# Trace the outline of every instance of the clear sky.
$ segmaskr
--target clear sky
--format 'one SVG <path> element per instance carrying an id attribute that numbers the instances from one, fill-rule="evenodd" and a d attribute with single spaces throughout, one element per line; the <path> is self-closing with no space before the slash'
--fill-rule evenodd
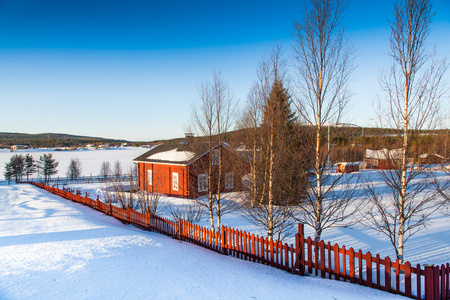
<path id="1" fill-rule="evenodd" d="M 214 70 L 221 69 L 236 98 L 244 103 L 255 75 L 255 69 L 264 53 L 268 52 L 276 42 L 284 46 L 288 55 L 292 49 L 292 23 L 300 19 L 305 0 L 289 1 L 234 1 L 210 1 L 78 0 L 0 0 L 0 132 L 16 132 L 33 133 L 54 132 L 133 140 L 149 140 L 170 138 L 183 136 L 185 125 L 189 124 L 191 104 L 197 97 L 197 88 L 203 80 L 210 79 Z M 346 121 L 360 125 L 369 125 L 372 114 L 372 104 L 380 90 L 378 80 L 380 71 L 389 69 L 389 27 L 387 21 L 393 10 L 392 0 L 352 0 L 349 5 L 345 21 L 351 42 L 357 50 L 356 68 L 351 81 L 353 95 Z M 435 44 L 439 53 L 448 56 L 450 52 L 450 0 L 434 0 L 436 13 L 429 42 Z M 450 84 L 450 73 L 445 78 Z"/>

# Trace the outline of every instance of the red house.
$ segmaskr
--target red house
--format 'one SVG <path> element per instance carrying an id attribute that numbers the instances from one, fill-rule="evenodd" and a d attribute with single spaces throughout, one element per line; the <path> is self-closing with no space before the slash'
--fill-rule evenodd
<path id="1" fill-rule="evenodd" d="M 359 172 L 359 162 L 341 162 L 336 164 L 337 168 L 336 172 L 338 173 L 342 173 L 346 174 L 354 172 Z"/>
<path id="2" fill-rule="evenodd" d="M 153 193 L 157 193 L 188 198 L 195 198 L 201 195 L 208 193 L 208 175 L 209 167 L 214 175 L 211 178 L 211 186 L 217 187 L 220 161 L 222 167 L 220 171 L 221 188 L 221 192 L 242 190 L 242 177 L 248 167 L 248 162 L 240 154 L 225 143 L 213 147 L 211 152 L 207 143 L 189 143 L 187 144 L 175 144 L 159 145 L 133 160 L 138 163 L 139 175 L 139 188 L 142 190 L 147 190 Z"/>
<path id="3" fill-rule="evenodd" d="M 385 149 L 376 150 L 366 149 L 365 157 L 365 161 L 368 169 L 398 169 L 400 165 L 401 161 L 402 149 L 389 149 L 383 148 Z"/>

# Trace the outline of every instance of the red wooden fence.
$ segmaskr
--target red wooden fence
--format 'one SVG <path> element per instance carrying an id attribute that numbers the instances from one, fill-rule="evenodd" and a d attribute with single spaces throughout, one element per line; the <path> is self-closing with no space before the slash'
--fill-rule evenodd
<path id="1" fill-rule="evenodd" d="M 419 264 L 412 266 L 408 261 L 402 264 L 397 260 L 392 262 L 389 257 L 381 258 L 378 254 L 374 256 L 369 252 L 363 254 L 361 250 L 356 250 L 328 242 L 313 240 L 304 236 L 303 225 L 299 223 L 299 231 L 295 236 L 295 245 L 272 240 L 232 228 L 222 226 L 220 233 L 183 220 L 177 222 L 148 213 L 144 214 L 129 208 L 124 209 L 100 201 L 91 199 L 85 194 L 84 198 L 78 190 L 74 193 L 69 189 L 60 189 L 42 184 L 30 182 L 34 185 L 70 200 L 81 203 L 118 219 L 126 223 L 130 223 L 147 230 L 157 232 L 207 248 L 214 251 L 239 258 L 272 266 L 293 273 L 302 275 L 308 273 L 325 278 L 350 282 L 405 296 L 416 299 L 450 299 L 449 283 L 450 273 L 450 268 L 449 264 L 438 266 L 427 266 L 423 269 Z"/>

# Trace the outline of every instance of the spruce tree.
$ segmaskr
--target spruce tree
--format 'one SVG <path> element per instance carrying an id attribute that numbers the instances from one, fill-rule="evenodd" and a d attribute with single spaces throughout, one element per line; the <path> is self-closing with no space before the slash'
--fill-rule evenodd
<path id="1" fill-rule="evenodd" d="M 37 161 L 37 166 L 39 170 L 39 171 L 44 177 L 45 182 L 48 183 L 50 177 L 58 172 L 56 169 L 59 163 L 52 157 L 52 154 L 45 154 L 42 156 L 40 156 L 38 163 Z"/>
<path id="2" fill-rule="evenodd" d="M 8 179 L 8 184 L 10 184 L 11 179 L 13 176 L 14 175 L 12 165 L 11 163 L 6 163 L 5 165 L 5 169 L 4 176 L 7 181 Z"/>
<path id="3" fill-rule="evenodd" d="M 274 126 L 277 127 L 278 131 L 281 129 L 292 129 L 296 119 L 295 113 L 291 109 L 291 97 L 288 92 L 288 91 L 283 85 L 282 80 L 276 79 L 273 84 L 271 92 L 268 100 L 264 109 L 264 115 L 263 124 L 267 126 L 272 115 L 274 119 Z"/>
<path id="4" fill-rule="evenodd" d="M 270 165 L 269 160 L 269 155 L 272 155 L 273 190 L 272 188 L 273 199 L 274 205 L 282 205 L 288 202 L 292 204 L 293 198 L 298 198 L 294 202 L 300 202 L 303 194 L 302 173 L 301 166 L 295 161 L 298 159 L 294 153 L 299 149 L 298 140 L 294 127 L 296 120 L 295 114 L 291 109 L 291 97 L 280 79 L 275 79 L 268 98 L 265 102 L 262 129 L 265 133 L 262 141 L 263 145 L 260 158 L 263 163 L 261 165 L 260 176 L 265 177 L 269 172 L 266 168 Z M 271 134 L 273 134 L 273 140 L 270 144 L 269 139 Z"/>
<path id="5" fill-rule="evenodd" d="M 21 183 L 20 182 L 24 173 L 25 159 L 22 155 L 13 155 L 10 159 L 9 165 L 8 168 L 10 168 L 11 174 L 10 178 L 14 176 L 16 184 L 17 183 Z"/>
<path id="6" fill-rule="evenodd" d="M 37 170 L 35 161 L 33 157 L 29 154 L 27 154 L 25 158 L 25 173 L 27 177 L 27 181 L 29 180 L 29 176 L 35 173 L 36 171 Z"/>

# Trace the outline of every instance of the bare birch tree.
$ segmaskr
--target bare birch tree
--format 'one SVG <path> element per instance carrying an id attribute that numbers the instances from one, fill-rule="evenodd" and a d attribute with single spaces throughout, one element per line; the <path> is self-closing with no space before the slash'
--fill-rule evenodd
<path id="1" fill-rule="evenodd" d="M 349 100 L 349 93 L 347 85 L 353 66 L 354 51 L 348 44 L 342 23 L 342 19 L 348 2 L 344 0 L 311 0 L 308 6 L 304 10 L 303 19 L 295 25 L 294 35 L 295 39 L 295 60 L 297 68 L 299 93 L 297 105 L 302 121 L 314 129 L 314 137 L 310 139 L 311 143 L 310 149 L 314 149 L 314 165 L 312 169 L 313 177 L 305 171 L 309 184 L 309 191 L 300 220 L 314 228 L 316 239 L 320 240 L 322 231 L 326 228 L 343 224 L 355 213 L 355 206 L 349 204 L 354 197 L 353 186 L 347 186 L 341 190 L 344 176 L 330 176 L 330 167 L 326 162 L 328 150 L 322 142 L 324 134 L 323 126 L 329 123 L 338 123 Z"/>
<path id="2" fill-rule="evenodd" d="M 209 154 L 210 161 L 207 167 L 207 195 L 198 199 L 200 204 L 207 207 L 209 214 L 211 229 L 215 230 L 215 225 L 214 216 L 217 216 L 217 227 L 220 231 L 221 223 L 221 219 L 224 214 L 232 211 L 234 206 L 233 201 L 225 200 L 222 197 L 224 181 L 222 182 L 224 167 L 222 156 L 223 156 L 222 149 L 223 135 L 233 127 L 235 122 L 235 117 L 236 103 L 228 85 L 224 80 L 220 71 L 216 71 L 213 75 L 213 82 L 206 81 L 202 83 L 199 89 L 199 98 L 198 102 L 194 104 L 192 112 L 193 118 L 193 123 L 192 125 L 198 136 L 205 137 Z M 202 200 L 206 197 L 206 201 Z"/>
<path id="3" fill-rule="evenodd" d="M 445 60 L 438 60 L 435 51 L 430 51 L 426 43 L 428 37 L 430 33 L 433 13 L 430 0 L 396 0 L 394 8 L 394 18 L 391 22 L 390 55 L 393 61 L 389 74 L 381 78 L 380 82 L 386 96 L 386 105 L 380 104 L 379 119 L 382 127 L 388 127 L 396 130 L 396 145 L 401 151 L 400 157 L 391 163 L 395 168 L 391 170 L 382 170 L 380 173 L 388 189 L 386 194 L 376 193 L 373 186 L 368 186 L 369 198 L 374 205 L 368 220 L 369 226 L 389 237 L 399 260 L 403 262 L 405 243 L 409 237 L 419 230 L 425 227 L 431 216 L 438 208 L 437 193 L 432 187 L 429 170 L 423 168 L 417 160 L 418 156 L 423 149 L 421 145 L 423 129 L 432 129 L 436 125 L 440 100 L 443 96 L 442 79 L 448 65 Z"/>
<path id="4" fill-rule="evenodd" d="M 82 172 L 81 164 L 80 160 L 77 158 L 72 158 L 70 161 L 66 174 L 67 178 L 68 178 L 71 180 L 75 180 L 79 177 L 81 176 L 81 170 Z"/>

